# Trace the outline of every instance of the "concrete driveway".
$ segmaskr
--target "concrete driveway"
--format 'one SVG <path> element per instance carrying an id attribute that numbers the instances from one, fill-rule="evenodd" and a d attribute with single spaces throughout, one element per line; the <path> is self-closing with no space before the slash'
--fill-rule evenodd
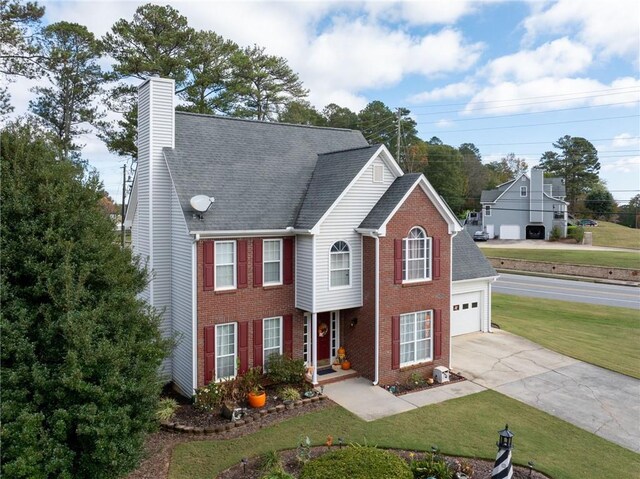
<path id="1" fill-rule="evenodd" d="M 518 336 L 497 329 L 492 333 L 476 333 L 453 338 L 452 353 L 452 369 L 460 372 L 468 379 L 481 386 L 492 389 L 560 418 L 579 427 L 636 452 L 640 452 L 640 380 L 597 367 L 556 353 Z"/>

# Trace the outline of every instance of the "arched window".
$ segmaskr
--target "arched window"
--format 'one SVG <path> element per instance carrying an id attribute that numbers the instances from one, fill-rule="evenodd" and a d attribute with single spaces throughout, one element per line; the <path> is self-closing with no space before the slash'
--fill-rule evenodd
<path id="1" fill-rule="evenodd" d="M 403 239 L 403 281 L 410 281 L 427 280 L 431 279 L 431 238 L 427 236 L 424 230 L 419 227 L 412 228 L 407 237 Z"/>
<path id="2" fill-rule="evenodd" d="M 348 244 L 344 241 L 337 241 L 332 246 L 330 250 L 330 287 L 344 287 L 350 285 L 350 268 L 351 264 L 350 259 L 350 249 Z"/>

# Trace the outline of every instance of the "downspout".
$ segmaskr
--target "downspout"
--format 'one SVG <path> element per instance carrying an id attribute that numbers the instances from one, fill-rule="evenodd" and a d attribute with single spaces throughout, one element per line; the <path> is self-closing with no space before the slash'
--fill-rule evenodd
<path id="1" fill-rule="evenodd" d="M 375 242 L 375 342 L 374 368 L 375 366 L 373 386 L 377 386 L 379 381 L 379 234 L 375 234 L 374 238 Z"/>
<path id="2" fill-rule="evenodd" d="M 449 301 L 449 362 L 448 367 L 451 368 L 452 360 L 452 347 L 451 324 L 451 316 L 453 289 L 453 241 L 455 237 L 459 232 L 454 231 L 451 237 L 450 244 L 450 257 L 449 266 L 450 270 L 449 283 L 450 294 Z"/>

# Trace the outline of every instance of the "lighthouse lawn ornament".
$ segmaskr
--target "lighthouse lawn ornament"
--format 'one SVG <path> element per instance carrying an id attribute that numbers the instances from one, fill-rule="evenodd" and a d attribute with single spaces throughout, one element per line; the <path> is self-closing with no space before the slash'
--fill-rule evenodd
<path id="1" fill-rule="evenodd" d="M 512 479 L 513 473 L 511 451 L 513 447 L 512 442 L 514 434 L 508 429 L 508 425 L 506 425 L 504 430 L 499 431 L 499 442 L 496 444 L 499 449 L 492 474 L 490 479 Z"/>

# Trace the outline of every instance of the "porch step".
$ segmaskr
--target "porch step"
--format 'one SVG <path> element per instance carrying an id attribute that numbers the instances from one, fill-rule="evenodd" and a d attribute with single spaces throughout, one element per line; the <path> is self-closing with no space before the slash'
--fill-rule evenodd
<path id="1" fill-rule="evenodd" d="M 332 367 L 333 372 L 317 376 L 318 384 L 321 385 L 337 382 L 351 378 L 358 377 L 361 375 L 355 370 L 351 369 L 347 370 L 343 370 L 340 368 L 336 368 Z"/>

